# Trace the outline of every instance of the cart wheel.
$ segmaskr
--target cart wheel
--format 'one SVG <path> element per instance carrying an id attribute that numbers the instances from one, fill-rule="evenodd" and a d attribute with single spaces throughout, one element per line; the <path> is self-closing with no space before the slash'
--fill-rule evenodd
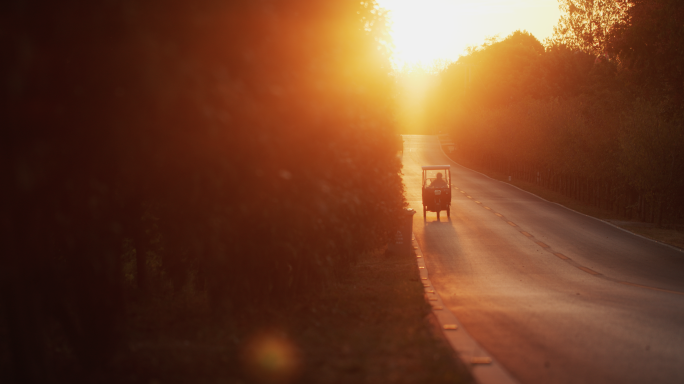
<path id="1" fill-rule="evenodd" d="M 437 214 L 437 221 L 440 221 L 440 212 L 438 209 Z"/>
<path id="2" fill-rule="evenodd" d="M 426 206 L 423 206 L 423 212 L 424 220 L 426 220 L 426 212 L 427 214 Z"/>
<path id="3" fill-rule="evenodd" d="M 448 205 L 446 209 L 447 216 L 450 220 L 450 205 Z"/>

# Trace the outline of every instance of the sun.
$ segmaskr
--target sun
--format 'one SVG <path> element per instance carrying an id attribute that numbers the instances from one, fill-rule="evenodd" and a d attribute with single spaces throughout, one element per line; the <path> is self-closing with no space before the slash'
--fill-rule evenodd
<path id="1" fill-rule="evenodd" d="M 388 10 L 392 26 L 391 32 L 395 46 L 393 62 L 396 67 L 420 64 L 428 67 L 437 60 L 455 61 L 470 46 L 479 46 L 489 37 L 498 35 L 502 38 L 517 30 L 526 30 L 542 41 L 551 35 L 560 15 L 557 0 L 410 0 L 377 0 L 380 6 Z"/>

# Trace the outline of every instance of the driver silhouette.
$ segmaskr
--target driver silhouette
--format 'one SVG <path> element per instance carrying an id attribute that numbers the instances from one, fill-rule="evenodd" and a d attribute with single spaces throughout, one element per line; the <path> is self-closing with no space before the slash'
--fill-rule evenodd
<path id="1" fill-rule="evenodd" d="M 436 179 L 432 181 L 430 185 L 429 184 L 429 188 L 446 188 L 449 186 L 448 185 L 444 179 L 442 173 L 437 173 L 436 175 Z"/>

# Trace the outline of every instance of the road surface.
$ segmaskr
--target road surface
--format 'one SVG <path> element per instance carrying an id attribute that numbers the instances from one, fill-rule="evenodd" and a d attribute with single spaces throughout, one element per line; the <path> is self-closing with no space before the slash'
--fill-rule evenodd
<path id="1" fill-rule="evenodd" d="M 449 160 L 440 149 L 437 136 L 407 136 L 404 145 L 403 170 L 409 204 L 419 213 L 414 216 L 414 232 L 423 252 L 432 283 L 446 305 L 458 318 L 470 334 L 521 383 L 684 383 L 684 253 L 669 247 L 631 234 L 598 220 L 580 214 L 463 167 Z M 422 214 L 420 165 L 451 164 L 453 179 L 451 219 L 443 212 L 438 223 L 435 213 L 428 212 L 425 222 Z"/>

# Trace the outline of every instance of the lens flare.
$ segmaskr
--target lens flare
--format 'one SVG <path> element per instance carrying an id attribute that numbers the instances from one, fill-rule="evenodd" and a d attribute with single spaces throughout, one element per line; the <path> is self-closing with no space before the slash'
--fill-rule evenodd
<path id="1" fill-rule="evenodd" d="M 243 362 L 247 375 L 259 383 L 270 384 L 284 384 L 293 382 L 300 370 L 301 362 L 300 354 L 293 342 L 286 337 L 282 333 L 272 332 L 259 333 L 248 340 L 243 349 Z"/>

